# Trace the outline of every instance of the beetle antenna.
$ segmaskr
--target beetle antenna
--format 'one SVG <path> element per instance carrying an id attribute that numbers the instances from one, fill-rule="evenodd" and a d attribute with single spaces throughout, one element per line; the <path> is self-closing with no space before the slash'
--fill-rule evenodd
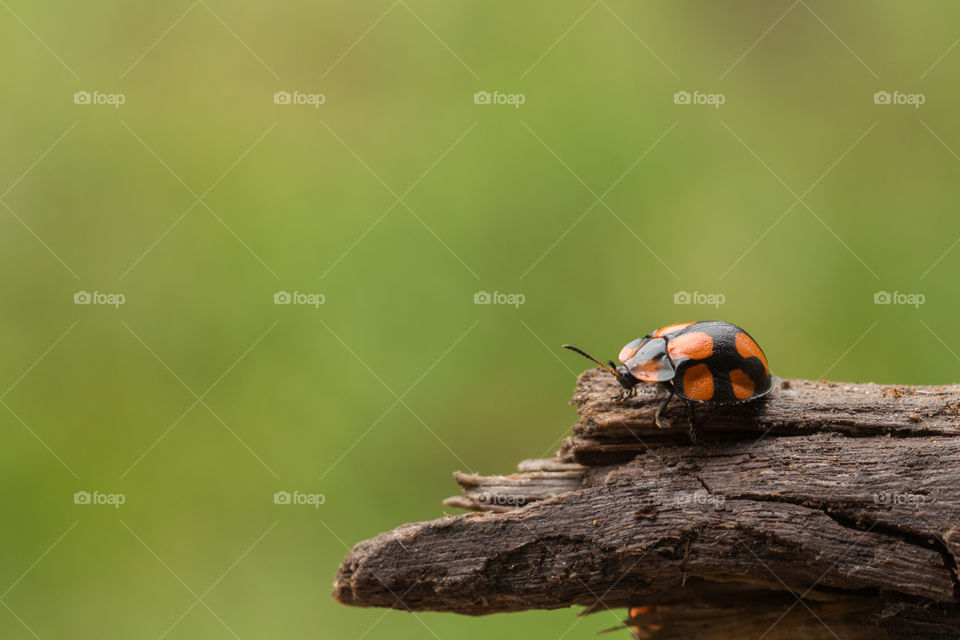
<path id="1" fill-rule="evenodd" d="M 582 350 L 574 346 L 565 344 L 561 346 L 575 352 L 583 356 L 597 364 L 602 368 L 616 377 L 620 379 L 620 374 L 614 369 L 591 356 Z"/>

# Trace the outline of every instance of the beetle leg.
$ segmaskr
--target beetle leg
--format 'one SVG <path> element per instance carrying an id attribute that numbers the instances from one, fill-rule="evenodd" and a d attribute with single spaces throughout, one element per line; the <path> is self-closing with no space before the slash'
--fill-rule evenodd
<path id="1" fill-rule="evenodd" d="M 623 387 L 620 392 L 611 397 L 611 401 L 617 401 L 622 402 L 637 396 L 637 390 L 636 386 L 627 389 Z"/>
<path id="2" fill-rule="evenodd" d="M 655 414 L 655 423 L 658 428 L 668 428 L 668 425 L 665 424 L 662 419 L 662 414 L 669 404 L 675 394 L 672 388 L 669 394 L 665 400 L 660 406 L 657 410 Z"/>
<path id="3" fill-rule="evenodd" d="M 688 412 L 689 436 L 691 444 L 697 444 L 697 435 L 695 413 L 693 404 L 689 399 L 685 399 L 687 404 Z"/>

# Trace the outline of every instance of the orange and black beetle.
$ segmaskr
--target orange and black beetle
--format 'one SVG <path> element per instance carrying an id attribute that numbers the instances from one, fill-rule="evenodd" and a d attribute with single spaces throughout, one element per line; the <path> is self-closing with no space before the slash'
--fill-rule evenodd
<path id="1" fill-rule="evenodd" d="M 604 364 L 578 348 L 568 345 L 563 346 L 590 359 L 615 376 L 623 388 L 621 399 L 636 394 L 636 387 L 641 381 L 661 383 L 671 392 L 655 414 L 656 426 L 665 427 L 660 417 L 675 394 L 685 400 L 690 411 L 690 436 L 695 438 L 692 402 L 724 404 L 744 403 L 766 395 L 772 388 L 772 380 L 765 354 L 748 333 L 736 325 L 719 321 L 699 321 L 665 326 L 624 346 L 619 355 L 622 365 L 616 366 L 611 360 Z"/>

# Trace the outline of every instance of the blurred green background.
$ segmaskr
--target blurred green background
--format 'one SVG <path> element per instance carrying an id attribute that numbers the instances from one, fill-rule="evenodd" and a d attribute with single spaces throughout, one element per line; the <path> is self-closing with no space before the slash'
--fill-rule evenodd
<path id="1" fill-rule="evenodd" d="M 0 105 L 0 323 L 0 412 L 4 514 L 0 569 L 0 638 L 587 638 L 618 619 L 610 612 L 578 621 L 573 610 L 472 618 L 345 608 L 328 597 L 337 565 L 352 544 L 404 522 L 438 517 L 442 498 L 457 493 L 451 471 L 509 472 L 521 458 L 550 455 L 576 418 L 567 402 L 583 361 L 557 347 L 569 341 L 607 358 L 628 341 L 666 323 L 717 318 L 743 325 L 761 342 L 777 375 L 924 384 L 957 381 L 956 286 L 960 160 L 958 9 L 945 3 L 633 2 L 611 0 L 525 5 L 502 1 L 264 2 L 44 3 L 1 1 L 0 34 L 5 89 Z M 277 491 L 324 495 L 320 508 L 273 503 Z M 124 495 L 122 507 L 73 503 L 79 491 Z M 273 304 L 280 291 L 324 295 L 324 305 Z M 121 306 L 73 303 L 81 291 L 124 295 Z M 474 93 L 523 94 L 523 105 L 475 104 Z M 523 295 L 523 305 L 474 304 L 481 291 Z M 73 103 L 80 91 L 123 95 L 123 105 Z M 874 103 L 877 91 L 924 96 L 923 105 Z M 325 96 L 323 105 L 274 103 L 280 91 Z M 723 95 L 721 106 L 674 103 L 680 92 Z M 890 292 L 892 304 L 874 304 L 877 292 Z"/>

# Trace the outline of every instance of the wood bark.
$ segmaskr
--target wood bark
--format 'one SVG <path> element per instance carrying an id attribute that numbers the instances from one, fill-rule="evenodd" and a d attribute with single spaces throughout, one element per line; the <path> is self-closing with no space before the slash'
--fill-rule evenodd
<path id="1" fill-rule="evenodd" d="M 584 605 L 590 610 L 645 605 L 655 607 L 632 623 L 651 638 L 738 638 L 767 633 L 766 638 L 960 638 L 960 591 L 956 572 L 960 553 L 960 466 L 959 387 L 908 387 L 783 380 L 769 396 L 752 406 L 696 407 L 701 442 L 690 444 L 682 402 L 665 414 L 677 427 L 658 430 L 652 416 L 663 395 L 645 388 L 635 399 L 614 402 L 615 382 L 597 369 L 581 374 L 574 399 L 581 417 L 555 460 L 524 461 L 515 475 L 493 476 L 455 474 L 464 494 L 446 502 L 475 512 L 406 525 L 357 545 L 339 568 L 334 595 L 343 604 L 454 612 L 472 615 Z"/>

